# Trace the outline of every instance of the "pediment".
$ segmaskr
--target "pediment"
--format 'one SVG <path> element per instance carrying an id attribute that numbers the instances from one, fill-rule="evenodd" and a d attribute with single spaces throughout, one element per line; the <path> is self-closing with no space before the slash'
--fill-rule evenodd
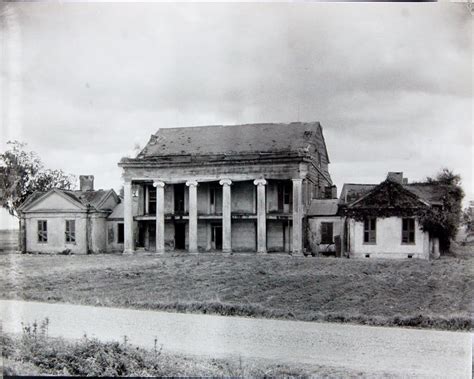
<path id="1" fill-rule="evenodd" d="M 81 210 L 85 208 L 82 204 L 78 202 L 66 195 L 58 191 L 52 190 L 41 197 L 25 208 L 23 211 L 29 211 L 27 212 L 36 211 L 74 211 Z"/>
<path id="2" fill-rule="evenodd" d="M 386 180 L 364 196 L 360 198 L 356 201 L 349 205 L 350 208 L 355 209 L 362 209 L 375 208 L 379 209 L 384 208 L 396 208 L 401 209 L 405 208 L 407 209 L 423 207 L 429 205 L 416 195 L 399 184 L 390 180 Z"/>

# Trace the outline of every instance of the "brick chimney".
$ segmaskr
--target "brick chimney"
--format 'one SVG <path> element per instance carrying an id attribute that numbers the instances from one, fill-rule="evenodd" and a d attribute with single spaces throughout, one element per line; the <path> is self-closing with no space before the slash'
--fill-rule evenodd
<path id="1" fill-rule="evenodd" d="M 93 191 L 94 189 L 94 176 L 92 175 L 81 175 L 79 176 L 80 184 L 80 191 Z"/>
<path id="2" fill-rule="evenodd" d="M 403 184 L 403 172 L 388 172 L 387 179 L 388 180 L 401 184 Z"/>

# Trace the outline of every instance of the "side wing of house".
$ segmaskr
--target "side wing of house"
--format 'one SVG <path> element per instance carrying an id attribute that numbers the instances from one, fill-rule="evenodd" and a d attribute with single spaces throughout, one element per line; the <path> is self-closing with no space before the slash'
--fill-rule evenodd
<path id="1" fill-rule="evenodd" d="M 399 184 L 388 181 L 385 181 L 368 193 L 348 206 L 346 211 L 347 217 L 346 222 L 347 232 L 347 245 L 350 257 L 363 258 L 414 258 L 429 259 L 430 243 L 429 234 L 423 231 L 417 217 L 417 211 L 429 205 Z"/>
<path id="2" fill-rule="evenodd" d="M 83 204 L 71 197 L 58 190 L 51 190 L 30 203 L 25 207 L 21 209 L 21 213 L 24 224 L 23 231 L 25 234 L 24 239 L 26 244 L 25 248 L 27 252 L 52 253 L 59 253 L 68 250 L 76 254 L 83 254 L 87 253 L 87 241 L 88 237 L 87 222 L 87 209 Z"/>

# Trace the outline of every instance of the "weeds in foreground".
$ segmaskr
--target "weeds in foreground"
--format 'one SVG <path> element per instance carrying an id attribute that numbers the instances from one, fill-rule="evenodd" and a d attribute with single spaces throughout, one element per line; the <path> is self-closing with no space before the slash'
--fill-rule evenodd
<path id="1" fill-rule="evenodd" d="M 78 376 L 90 375 L 95 376 L 125 376 L 134 375 L 157 376 L 162 375 L 160 364 L 161 349 L 155 348 L 153 356 L 145 350 L 130 345 L 125 335 L 123 343 L 113 342 L 104 343 L 94 338 L 88 338 L 86 334 L 80 340 L 73 343 L 54 338 L 48 337 L 49 320 L 46 319 L 39 323 L 35 321 L 31 324 L 22 324 L 22 332 L 21 337 L 15 340 L 7 336 L 3 336 L 0 342 L 2 346 L 2 355 L 4 360 L 15 362 L 17 366 L 22 364 L 36 369 L 39 374 Z M 21 372 L 9 372 L 9 366 L 5 365 L 5 375 L 25 374 Z"/>

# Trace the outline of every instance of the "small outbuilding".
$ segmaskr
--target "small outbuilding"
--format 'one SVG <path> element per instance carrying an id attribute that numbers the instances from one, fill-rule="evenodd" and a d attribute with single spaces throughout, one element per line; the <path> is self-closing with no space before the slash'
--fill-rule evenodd
<path id="1" fill-rule="evenodd" d="M 349 257 L 362 258 L 417 258 L 426 259 L 439 256 L 439 239 L 425 230 L 420 222 L 420 216 L 431 207 L 442 207 L 442 200 L 443 192 L 438 185 L 420 184 L 408 184 L 401 173 L 389 173 L 387 179 L 378 185 L 356 184 L 349 184 L 344 186 L 340 199 L 341 212 L 344 216 L 344 249 Z"/>
<path id="2" fill-rule="evenodd" d="M 44 192 L 35 192 L 23 203 L 19 210 L 20 222 L 20 243 L 22 252 L 51 253 L 72 253 L 76 254 L 99 253 L 107 251 L 106 235 L 107 231 L 107 218 L 121 201 L 113 189 L 107 190 L 94 190 L 94 178 L 91 174 L 86 176 L 80 176 L 80 190 L 70 190 L 54 189 Z"/>

